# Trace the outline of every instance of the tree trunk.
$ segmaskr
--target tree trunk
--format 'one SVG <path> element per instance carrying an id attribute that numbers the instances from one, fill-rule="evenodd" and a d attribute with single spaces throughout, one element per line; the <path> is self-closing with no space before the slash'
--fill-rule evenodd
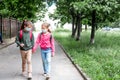
<path id="1" fill-rule="evenodd" d="M 74 28 L 75 22 L 75 18 L 76 17 L 72 16 L 72 33 L 71 37 L 74 38 L 75 36 L 74 31 L 75 33 L 74 29 L 75 31 L 75 26 Z"/>
<path id="2" fill-rule="evenodd" d="M 81 27 L 82 26 L 81 23 L 81 14 L 78 14 L 77 19 L 77 26 L 78 26 L 77 30 L 77 34 L 76 41 L 80 40 Z"/>
<path id="3" fill-rule="evenodd" d="M 82 24 L 80 20 L 80 32 L 82 32 Z"/>
<path id="4" fill-rule="evenodd" d="M 94 42 L 95 33 L 95 29 L 96 19 L 95 21 L 96 16 L 96 12 L 95 9 L 92 13 L 92 26 L 91 33 L 90 44 L 94 44 L 95 40 Z"/>
<path id="5" fill-rule="evenodd" d="M 73 36 L 75 37 L 78 25 L 77 27 L 77 18 L 75 18 L 76 20 L 75 19 L 75 24 L 73 32 Z"/>
<path id="6" fill-rule="evenodd" d="M 85 24 L 85 31 L 87 31 L 87 24 Z"/>

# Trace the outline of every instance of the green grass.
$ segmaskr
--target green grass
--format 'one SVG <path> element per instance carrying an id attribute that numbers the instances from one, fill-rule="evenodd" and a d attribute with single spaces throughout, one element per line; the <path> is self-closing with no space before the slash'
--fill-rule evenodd
<path id="1" fill-rule="evenodd" d="M 66 30 L 59 29 L 54 32 L 54 37 L 55 35 L 56 40 L 60 42 L 68 53 L 73 59 L 75 63 L 79 65 L 88 76 L 93 80 L 120 80 L 120 33 L 118 32 L 110 32 L 100 31 L 100 30 L 96 32 L 95 43 L 94 45 L 88 45 L 90 36 L 90 32 L 88 31 L 83 31 L 81 34 L 81 40 L 79 41 L 75 41 L 75 39 L 71 38 L 71 32 L 67 30 Z"/>

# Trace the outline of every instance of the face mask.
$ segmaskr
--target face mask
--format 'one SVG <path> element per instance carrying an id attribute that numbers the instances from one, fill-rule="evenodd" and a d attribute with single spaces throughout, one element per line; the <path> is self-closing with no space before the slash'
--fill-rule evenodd
<path id="1" fill-rule="evenodd" d="M 45 33 L 48 31 L 46 29 L 42 29 L 42 32 Z"/>
<path id="2" fill-rule="evenodd" d="M 31 31 L 31 28 L 26 27 L 25 30 L 26 31 Z"/>

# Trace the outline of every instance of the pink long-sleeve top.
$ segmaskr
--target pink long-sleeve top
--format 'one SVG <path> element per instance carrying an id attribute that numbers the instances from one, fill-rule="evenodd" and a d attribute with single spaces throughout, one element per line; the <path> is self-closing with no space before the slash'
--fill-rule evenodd
<path id="1" fill-rule="evenodd" d="M 52 52 L 53 56 L 55 52 L 54 40 L 53 36 L 50 41 L 51 33 L 49 33 L 43 34 L 45 33 L 42 34 L 40 33 L 37 38 L 36 41 L 35 46 L 34 44 L 33 50 L 36 50 L 38 46 L 39 45 L 41 49 L 44 49 L 51 48 Z"/>

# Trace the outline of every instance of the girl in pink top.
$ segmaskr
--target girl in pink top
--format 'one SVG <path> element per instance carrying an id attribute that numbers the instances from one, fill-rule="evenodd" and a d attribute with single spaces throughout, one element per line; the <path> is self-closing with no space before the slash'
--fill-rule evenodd
<path id="1" fill-rule="evenodd" d="M 51 32 L 49 28 L 50 24 L 48 23 L 43 23 L 41 27 L 42 31 L 43 32 L 39 34 L 37 38 L 36 42 L 33 49 L 33 51 L 34 53 L 38 46 L 39 45 L 41 49 L 41 53 L 43 64 L 44 72 L 44 76 L 49 79 L 50 78 L 50 74 L 51 64 L 50 65 L 51 59 L 51 55 L 53 57 L 55 54 L 54 37 L 53 39 Z"/>

